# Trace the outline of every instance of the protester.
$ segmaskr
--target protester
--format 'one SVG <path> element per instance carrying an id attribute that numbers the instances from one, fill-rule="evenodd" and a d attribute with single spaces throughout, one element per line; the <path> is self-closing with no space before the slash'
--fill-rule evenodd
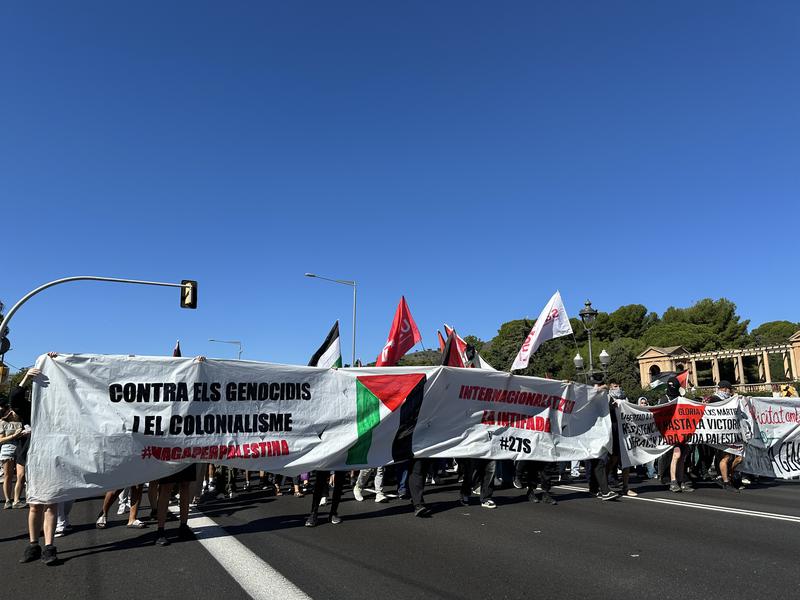
<path id="1" fill-rule="evenodd" d="M 612 477 L 616 476 L 617 468 L 620 462 L 620 434 L 618 425 L 616 404 L 620 403 L 627 402 L 627 398 L 618 381 L 612 379 L 609 383 L 609 408 L 611 420 L 612 434 L 612 452 L 609 454 L 606 466 L 607 474 Z M 624 496 L 635 497 L 639 494 L 633 490 L 629 489 L 630 466 L 621 468 L 621 493 Z"/>
<path id="2" fill-rule="evenodd" d="M 671 456 L 669 451 L 659 458 L 659 470 L 662 484 L 666 475 L 669 474 L 669 491 L 676 493 L 685 492 L 693 492 L 694 489 L 689 481 L 686 481 L 686 471 L 685 464 L 689 450 L 687 444 L 677 444 L 672 447 Z M 680 382 L 677 377 L 670 377 L 667 381 L 665 394 L 658 400 L 658 404 L 662 405 L 676 400 L 681 396 L 680 391 Z"/>
<path id="3" fill-rule="evenodd" d="M 496 503 L 491 497 L 494 491 L 494 482 L 496 463 L 492 460 L 474 458 L 472 459 L 463 459 L 464 463 L 464 474 L 463 481 L 460 488 L 461 504 L 467 507 L 471 494 L 475 491 L 479 494 L 481 506 L 484 508 L 492 509 L 496 508 Z"/>
<path id="4" fill-rule="evenodd" d="M 734 473 L 736 468 L 742 461 L 742 457 L 726 450 L 717 450 L 717 468 L 720 477 L 718 481 L 723 490 L 735 492 L 744 489 L 744 486 L 740 479 L 734 481 Z M 716 391 L 709 399 L 710 404 L 724 401 L 730 398 L 732 393 L 732 387 L 730 383 L 724 379 L 718 382 Z"/>
<path id="5" fill-rule="evenodd" d="M 311 512 L 305 523 L 305 527 L 312 527 L 316 526 L 318 519 L 318 510 L 321 504 L 322 499 L 327 497 L 329 485 L 329 474 L 333 481 L 333 492 L 329 510 L 329 519 L 331 524 L 335 525 L 340 524 L 342 520 L 338 514 L 338 507 L 341 499 L 343 486 L 346 475 L 346 471 L 336 471 L 331 474 L 327 471 L 315 471 L 315 483 L 312 498 L 312 505 Z"/>

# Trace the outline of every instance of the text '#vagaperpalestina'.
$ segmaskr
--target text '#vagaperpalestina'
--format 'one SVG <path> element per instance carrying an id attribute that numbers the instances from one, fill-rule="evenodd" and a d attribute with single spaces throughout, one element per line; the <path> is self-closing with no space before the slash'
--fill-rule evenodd
<path id="1" fill-rule="evenodd" d="M 312 398 L 311 384 L 306 382 L 230 382 L 223 384 L 219 382 L 208 382 L 189 384 L 185 382 L 168 382 L 130 383 L 114 383 L 109 386 L 109 398 L 112 403 L 171 402 L 186 402 L 190 401 L 215 402 L 222 400 L 233 401 L 263 401 L 308 400 Z"/>

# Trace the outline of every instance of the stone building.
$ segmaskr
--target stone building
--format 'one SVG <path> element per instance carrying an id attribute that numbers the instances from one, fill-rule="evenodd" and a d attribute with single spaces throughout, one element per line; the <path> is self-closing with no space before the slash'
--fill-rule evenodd
<path id="1" fill-rule="evenodd" d="M 716 383 L 722 379 L 730 381 L 734 386 L 735 391 L 744 392 L 778 391 L 781 385 L 800 379 L 800 330 L 789 338 L 786 343 L 767 346 L 690 353 L 687 349 L 681 346 L 663 347 L 650 347 L 637 356 L 640 372 L 641 387 L 646 387 L 663 372 L 672 371 L 679 372 L 689 370 L 689 383 L 701 392 L 713 389 Z"/>

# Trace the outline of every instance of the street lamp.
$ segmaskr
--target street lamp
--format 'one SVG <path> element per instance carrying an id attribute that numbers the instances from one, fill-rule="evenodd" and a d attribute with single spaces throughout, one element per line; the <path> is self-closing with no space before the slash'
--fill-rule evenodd
<path id="1" fill-rule="evenodd" d="M 355 281 L 329 278 L 310 273 L 305 273 L 305 277 L 320 279 L 331 282 L 353 287 L 353 321 L 352 344 L 352 356 L 351 367 L 355 366 L 356 358 L 356 313 L 357 291 L 357 285 Z"/>
<path id="2" fill-rule="evenodd" d="M 241 341 L 235 340 L 225 340 L 209 339 L 210 342 L 222 343 L 238 345 L 238 359 L 241 360 L 242 352 L 242 345 Z"/>
<path id="3" fill-rule="evenodd" d="M 583 309 L 579 310 L 579 316 L 587 333 L 589 348 L 589 367 L 584 373 L 586 380 L 594 374 L 593 356 L 592 349 L 592 330 L 599 312 L 591 306 L 591 302 L 587 300 Z M 599 356 L 601 367 L 604 373 L 607 369 L 610 363 L 611 357 L 604 348 Z M 578 371 L 584 370 L 584 361 L 579 352 L 573 360 L 575 366 Z"/>

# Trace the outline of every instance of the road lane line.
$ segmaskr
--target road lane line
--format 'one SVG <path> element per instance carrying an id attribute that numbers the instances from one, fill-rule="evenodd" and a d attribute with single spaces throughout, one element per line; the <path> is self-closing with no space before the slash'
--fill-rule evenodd
<path id="1" fill-rule="evenodd" d="M 192 511 L 188 524 L 199 542 L 246 593 L 256 600 L 286 599 L 291 600 L 311 600 L 308 595 L 240 542 L 212 519 Z M 177 507 L 170 507 L 170 511 L 176 514 L 179 512 Z"/>
<path id="2" fill-rule="evenodd" d="M 703 504 L 695 502 L 677 500 L 661 498 L 648 498 L 640 496 L 635 497 L 625 496 L 619 496 L 627 500 L 633 500 L 688 507 L 697 509 L 756 517 L 800 523 L 800 516 L 787 515 L 778 513 L 771 513 L 731 507 Z M 580 486 L 556 485 L 555 487 L 562 489 L 577 491 L 588 492 L 588 488 L 578 487 Z"/>

